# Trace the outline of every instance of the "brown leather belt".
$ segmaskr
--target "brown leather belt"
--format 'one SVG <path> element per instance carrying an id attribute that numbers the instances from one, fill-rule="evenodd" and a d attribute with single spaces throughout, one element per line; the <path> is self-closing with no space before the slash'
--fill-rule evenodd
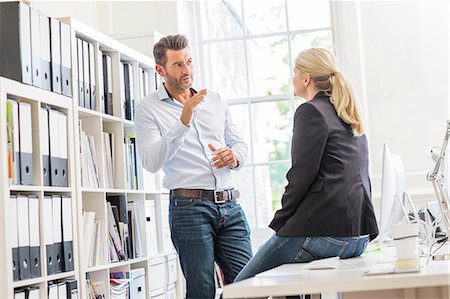
<path id="1" fill-rule="evenodd" d="M 171 189 L 170 192 L 170 196 L 177 197 L 181 197 L 194 199 L 215 201 L 213 202 L 217 203 L 223 203 L 236 200 L 240 195 L 239 190 L 215 190 L 193 189 Z"/>

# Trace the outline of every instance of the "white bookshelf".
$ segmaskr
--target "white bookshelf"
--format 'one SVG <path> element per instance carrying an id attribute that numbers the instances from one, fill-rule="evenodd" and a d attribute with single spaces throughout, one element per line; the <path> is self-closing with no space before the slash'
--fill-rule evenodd
<path id="1" fill-rule="evenodd" d="M 39 287 L 40 298 L 47 298 L 48 288 L 48 282 L 67 278 L 80 280 L 80 269 L 78 263 L 79 258 L 75 249 L 79 246 L 77 234 L 73 234 L 74 258 L 74 270 L 72 271 L 48 275 L 46 263 L 47 258 L 44 240 L 43 211 L 43 195 L 60 194 L 67 195 L 72 198 L 72 224 L 73 228 L 78 226 L 76 195 L 77 189 L 75 181 L 74 148 L 73 116 L 72 99 L 68 97 L 8 79 L 0 77 L 0 157 L 3 167 L 0 168 L 0 278 L 0 298 L 14 298 L 14 288 L 33 286 Z M 10 198 L 11 194 L 33 195 L 38 197 L 39 205 L 39 220 L 40 266 L 41 277 L 32 278 L 23 280 L 13 281 L 12 264 L 12 250 L 13 238 L 17 238 L 11 230 L 11 222 L 16 218 L 11 214 L 14 210 Z M 7 162 L 7 138 L 6 107 L 7 99 L 13 99 L 31 104 L 33 151 L 33 184 L 29 186 L 15 185 L 9 185 Z M 42 104 L 50 105 L 52 109 L 64 112 L 67 118 L 68 180 L 68 187 L 60 187 L 44 186 L 42 170 L 42 147 L 39 134 L 40 122 L 42 122 L 39 111 Z"/>
<path id="2" fill-rule="evenodd" d="M 145 268 L 145 276 L 146 298 L 157 296 L 182 298 L 184 294 L 182 276 L 177 256 L 171 246 L 167 219 L 167 191 L 161 187 L 161 173 L 150 174 L 143 170 L 139 160 L 137 159 L 138 189 L 127 188 L 123 140 L 127 132 L 135 132 L 134 122 L 126 119 L 122 111 L 122 100 L 124 93 L 124 86 L 120 84 L 123 75 L 119 62 L 124 61 L 133 66 L 135 108 L 140 100 L 140 67 L 150 74 L 148 84 L 151 93 L 155 88 L 154 77 L 154 60 L 136 51 L 72 18 L 61 18 L 60 21 L 70 25 L 72 97 L 68 97 L 8 79 L 0 77 L 0 157 L 3 166 L 0 170 L 0 277 L 0 298 L 14 298 L 14 289 L 25 287 L 39 287 L 40 298 L 48 298 L 49 282 L 64 279 L 77 279 L 78 298 L 88 298 L 86 291 L 86 273 L 95 281 L 104 281 L 107 287 L 105 298 L 109 299 L 109 273 L 119 271 L 128 272 L 133 269 Z M 39 232 L 41 269 L 41 277 L 14 281 L 12 269 L 12 249 L 15 236 L 10 229 L 13 220 L 11 194 L 35 195 L 39 202 Z M 44 220 L 43 203 L 45 195 L 66 195 L 72 197 L 73 257 L 75 270 L 48 275 L 46 249 L 44 234 Z M 32 113 L 33 161 L 33 184 L 29 186 L 17 185 L 9 185 L 7 162 L 7 137 L 6 108 L 7 99 L 14 99 L 31 104 Z M 143 249 L 143 257 L 111 263 L 108 255 L 107 204 L 106 198 L 108 194 L 119 194 L 138 205 L 139 223 Z M 45 186 L 42 171 L 42 147 L 40 139 L 40 125 L 42 121 L 40 111 L 42 104 L 67 114 L 67 131 L 68 187 Z M 78 106 L 77 36 L 93 45 L 95 66 L 98 70 L 102 51 L 108 53 L 111 57 L 112 71 L 113 115 L 103 114 L 101 108 L 101 91 L 99 87 L 103 80 L 97 70 L 95 75 L 96 91 L 96 109 L 93 110 Z M 99 188 L 82 187 L 79 121 L 87 133 L 94 137 L 98 167 Z M 106 253 L 98 264 L 88 267 L 85 262 L 85 244 L 83 211 L 95 212 L 96 218 L 100 220 L 102 233 L 100 237 Z M 104 156 L 103 131 L 115 134 L 113 161 L 115 168 L 114 188 L 105 188 Z M 157 229 L 147 235 L 147 227 L 150 219 Z M 154 213 L 150 218 L 147 214 L 146 207 L 150 202 Z M 157 250 L 147 250 L 152 246 L 157 243 Z M 153 288 L 154 282 L 157 282 L 158 289 Z"/>
<path id="3" fill-rule="evenodd" d="M 150 92 L 154 90 L 154 60 L 128 47 L 106 35 L 72 18 L 59 18 L 59 20 L 71 26 L 73 95 L 71 106 L 73 114 L 71 126 L 73 130 L 73 148 L 80 149 L 80 143 L 78 123 L 82 123 L 83 131 L 94 137 L 97 157 L 97 164 L 100 184 L 99 188 L 85 187 L 81 185 L 81 158 L 78 150 L 71 155 L 75 167 L 73 185 L 74 196 L 77 200 L 76 218 L 78 222 L 77 231 L 79 238 L 78 249 L 79 293 L 81 298 L 87 298 L 86 289 L 86 273 L 95 281 L 106 281 L 109 286 L 109 273 L 119 271 L 129 271 L 136 268 L 145 268 L 145 274 L 146 298 L 152 298 L 152 281 L 161 277 L 165 277 L 164 293 L 166 297 L 175 293 L 177 299 L 184 296 L 180 267 L 177 260 L 177 280 L 170 279 L 168 274 L 173 266 L 173 258 L 176 254 L 173 248 L 164 250 L 170 246 L 158 247 L 158 253 L 148 254 L 147 241 L 159 242 L 163 235 L 167 225 L 161 226 L 161 219 L 166 219 L 167 209 L 160 209 L 161 198 L 167 198 L 167 190 L 162 190 L 160 182 L 160 174 L 150 174 L 143 171 L 139 158 L 137 162 L 138 182 L 138 189 L 127 189 L 123 140 L 127 132 L 135 132 L 134 122 L 126 119 L 122 109 L 122 100 L 125 92 L 124 87 L 121 83 L 123 74 L 120 67 L 121 61 L 126 62 L 133 66 L 134 95 L 136 107 L 140 99 L 140 67 L 150 74 L 149 79 Z M 136 202 L 139 207 L 139 225 L 144 253 L 142 257 L 118 262 L 110 262 L 108 255 L 98 264 L 88 267 L 85 263 L 85 256 L 84 245 L 86 241 L 83 235 L 83 211 L 95 212 L 95 218 L 101 220 L 103 232 L 107 232 L 107 203 L 106 198 L 108 194 L 118 194 L 126 196 L 128 202 Z M 98 87 L 103 80 L 96 70 L 96 111 L 78 106 L 78 80 L 76 44 L 77 37 L 93 44 L 95 51 L 95 67 L 99 68 L 100 51 L 108 53 L 111 57 L 112 73 L 113 115 L 102 113 L 100 100 L 102 95 Z M 114 188 L 105 188 L 106 175 L 103 170 L 105 149 L 102 140 L 102 132 L 115 133 L 115 148 L 113 156 L 114 172 Z M 156 219 L 151 219 L 157 223 L 157 235 L 154 240 L 147 240 L 145 207 L 147 201 L 154 201 Z M 152 269 L 153 259 L 164 258 L 165 268 L 170 270 L 155 274 Z M 106 233 L 101 236 L 103 244 L 107 244 L 108 238 Z M 109 299 L 109 290 L 105 297 Z"/>

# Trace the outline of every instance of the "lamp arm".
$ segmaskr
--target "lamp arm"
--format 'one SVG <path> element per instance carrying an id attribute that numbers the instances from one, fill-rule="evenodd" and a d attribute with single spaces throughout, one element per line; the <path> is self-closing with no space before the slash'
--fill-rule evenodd
<path id="1" fill-rule="evenodd" d="M 446 148 L 447 148 L 450 135 L 450 121 L 447 121 L 447 128 L 446 133 L 444 139 L 443 145 L 441 148 L 441 150 L 439 156 L 437 160 L 434 168 L 431 174 L 432 176 L 436 176 L 439 172 L 442 166 L 442 164 L 444 161 L 445 156 L 446 152 Z"/>
<path id="2" fill-rule="evenodd" d="M 450 205 L 447 191 L 441 181 L 441 177 L 438 176 L 439 172 L 440 172 L 443 165 L 450 135 L 450 121 L 447 121 L 447 128 L 443 144 L 440 151 L 439 156 L 437 160 L 434 168 L 427 176 L 427 180 L 431 181 L 432 184 L 437 197 L 441 212 L 445 222 L 447 229 L 450 229 L 450 214 L 449 205 Z"/>
<path id="3" fill-rule="evenodd" d="M 432 184 L 434 188 L 440 208 L 441 213 L 446 225 L 447 229 L 450 229 L 450 219 L 449 200 L 448 195 L 442 184 L 434 180 L 433 179 Z"/>

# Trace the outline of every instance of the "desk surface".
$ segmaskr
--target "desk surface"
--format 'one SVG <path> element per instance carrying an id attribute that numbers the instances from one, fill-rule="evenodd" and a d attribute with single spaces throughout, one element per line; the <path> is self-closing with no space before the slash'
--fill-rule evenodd
<path id="1" fill-rule="evenodd" d="M 313 294 L 327 292 L 348 292 L 414 288 L 442 286 L 450 286 L 450 261 L 432 261 L 418 273 L 403 273 L 366 276 L 366 270 L 381 268 L 392 268 L 394 260 L 394 247 L 386 247 L 379 251 L 367 251 L 361 257 L 341 260 L 337 269 L 327 270 L 309 270 L 303 269 L 305 264 L 286 264 L 259 274 L 254 277 L 224 287 L 223 298 L 232 298 L 274 296 L 280 296 L 304 294 Z"/>

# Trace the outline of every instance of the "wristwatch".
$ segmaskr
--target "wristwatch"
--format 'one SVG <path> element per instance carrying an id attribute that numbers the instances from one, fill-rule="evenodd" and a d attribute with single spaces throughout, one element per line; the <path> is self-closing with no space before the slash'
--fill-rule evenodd
<path id="1" fill-rule="evenodd" d="M 236 161 L 236 163 L 237 161 L 236 166 L 235 166 L 230 169 L 235 169 L 239 167 L 240 166 L 240 162 L 237 158 Z"/>

